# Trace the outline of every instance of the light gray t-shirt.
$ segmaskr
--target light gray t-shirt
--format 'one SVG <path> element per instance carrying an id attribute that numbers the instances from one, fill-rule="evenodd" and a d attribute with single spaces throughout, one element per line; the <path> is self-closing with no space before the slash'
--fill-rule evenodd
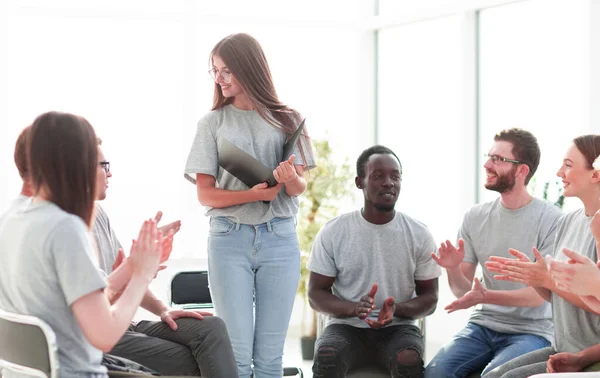
<path id="1" fill-rule="evenodd" d="M 552 255 L 557 223 L 562 214 L 560 209 L 546 201 L 535 198 L 522 208 L 514 210 L 504 208 L 499 197 L 496 201 L 476 205 L 466 213 L 458 236 L 465 241 L 465 257 L 463 261 L 475 264 L 480 263 L 482 267 L 484 286 L 491 290 L 512 290 L 524 288 L 523 284 L 493 279 L 493 275 L 483 264 L 493 255 L 514 258 L 508 251 L 510 247 L 518 250 L 534 260 L 532 248 L 536 246 L 542 255 Z M 550 304 L 544 301 L 540 307 L 514 307 L 489 304 L 478 306 L 471 314 L 470 321 L 498 332 L 514 334 L 533 334 L 543 337 L 552 342 L 554 334 Z"/>
<path id="2" fill-rule="evenodd" d="M 7 214 L 9 212 L 23 208 L 30 204 L 31 200 L 31 197 L 28 197 L 21 194 L 19 194 L 16 198 L 12 200 L 7 208 L 3 214 Z"/>
<path id="3" fill-rule="evenodd" d="M 556 336 L 556 351 L 575 353 L 600 343 L 600 316 L 586 311 L 570 303 L 552 292 L 552 305 Z M 598 258 L 594 239 L 590 229 L 591 216 L 586 216 L 583 208 L 566 214 L 558 224 L 555 247 L 555 258 L 559 261 L 567 261 L 568 259 L 561 250 L 564 248 L 568 248 L 588 257 L 595 262 Z"/>
<path id="4" fill-rule="evenodd" d="M 185 174 L 195 179 L 197 173 L 210 175 L 216 178 L 216 187 L 228 190 L 249 190 L 248 186 L 220 167 L 218 163 L 219 145 L 226 139 L 258 160 L 265 166 L 271 169 L 275 169 L 283 157 L 283 147 L 286 140 L 286 134 L 268 123 L 254 110 L 247 111 L 238 109 L 232 105 L 228 105 L 216 110 L 212 111 L 207 114 L 199 121 L 196 134 L 186 163 Z M 236 222 L 246 224 L 258 224 L 263 223 L 275 217 L 292 217 L 297 213 L 299 204 L 298 198 L 288 196 L 283 187 L 275 199 L 268 204 L 258 201 L 218 209 L 207 207 L 206 215 L 213 216 L 225 216 Z M 301 165 L 305 163 L 302 158 L 297 144 L 294 150 L 295 157 L 294 164 Z M 309 169 L 315 166 L 315 161 L 307 161 L 306 165 Z M 305 151 L 310 147 L 302 144 Z M 306 159 L 311 156 L 306 153 Z M 299 137 L 300 142 L 305 138 Z"/>
<path id="5" fill-rule="evenodd" d="M 118 251 L 122 247 L 111 225 L 107 214 L 97 201 L 95 204 L 95 218 L 92 230 L 99 255 L 99 267 L 106 275 L 110 275 L 112 272 L 112 267 L 116 259 Z"/>
<path id="6" fill-rule="evenodd" d="M 378 283 L 378 290 L 375 297 L 376 310 L 369 316 L 376 319 L 385 299 L 392 295 L 397 303 L 406 302 L 412 298 L 415 290 L 415 280 L 422 281 L 437 278 L 441 273 L 440 268 L 431 257 L 431 252 L 435 250 L 435 242 L 427 227 L 420 222 L 400 212 L 396 212 L 393 220 L 383 225 L 373 224 L 364 219 L 360 210 L 339 216 L 326 223 L 317 235 L 307 267 L 310 271 L 329 277 L 336 277 L 332 288 L 333 294 L 344 300 L 357 302 L 371 290 L 373 284 Z M 331 318 L 327 324 L 347 324 L 361 328 L 369 328 L 364 320 L 354 318 Z M 391 324 L 414 324 L 413 320 L 395 317 Z"/>
<path id="7" fill-rule="evenodd" d="M 38 317 L 47 322 L 56 334 L 61 378 L 106 377 L 106 368 L 101 365 L 102 352 L 91 345 L 85 337 L 70 307 L 78 299 L 88 294 L 105 287 L 105 282 L 93 261 L 96 257 L 86 225 L 79 217 L 66 213 L 53 203 L 47 202 L 33 202 L 23 208 L 5 213 L 0 219 L 0 308 L 10 312 Z"/>

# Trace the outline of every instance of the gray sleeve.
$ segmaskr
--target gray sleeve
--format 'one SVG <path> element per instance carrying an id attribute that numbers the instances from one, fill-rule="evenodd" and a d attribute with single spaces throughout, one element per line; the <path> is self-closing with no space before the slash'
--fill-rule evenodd
<path id="1" fill-rule="evenodd" d="M 109 252 L 109 258 L 107 263 L 109 264 L 110 270 L 109 274 L 112 273 L 112 267 L 114 264 L 117 258 L 119 249 L 122 249 L 121 243 L 119 241 L 114 230 L 110 225 L 110 222 L 109 225 L 109 230 L 111 238 L 111 248 Z M 100 251 L 100 253 L 105 253 L 104 251 Z"/>
<path id="2" fill-rule="evenodd" d="M 94 235 L 99 255 L 99 267 L 107 274 L 112 274 L 112 267 L 117 257 L 119 248 L 121 248 L 121 245 L 118 240 L 115 232 L 111 225 L 110 220 L 106 212 L 100 204 L 96 202 L 96 212 L 94 224 L 92 230 Z"/>
<path id="3" fill-rule="evenodd" d="M 77 217 L 71 216 L 57 224 L 49 240 L 50 249 L 56 275 L 64 296 L 69 306 L 82 297 L 95 291 L 106 287 L 106 282 L 99 272 L 99 268 L 93 261 L 97 256 L 90 241 L 90 235 L 83 221 Z"/>
<path id="4" fill-rule="evenodd" d="M 478 264 L 478 259 L 475 253 L 470 236 L 469 228 L 469 224 L 468 220 L 469 212 L 467 212 L 464 217 L 461 227 L 458 234 L 458 239 L 462 238 L 464 241 L 465 256 L 464 257 L 463 262 L 473 263 L 474 264 Z"/>
<path id="5" fill-rule="evenodd" d="M 217 178 L 219 165 L 218 164 L 218 154 L 217 141 L 215 132 L 208 123 L 201 119 L 198 124 L 196 134 L 189 153 L 186 164 L 184 174 L 191 176 L 194 180 L 197 173 L 210 175 Z"/>
<path id="6" fill-rule="evenodd" d="M 433 279 L 439 277 L 441 274 L 441 270 L 438 264 L 432 259 L 431 253 L 436 251 L 436 245 L 432 235 L 428 229 L 424 229 L 422 242 L 419 248 L 416 252 L 417 253 L 416 260 L 415 279 L 420 281 Z"/>
<path id="7" fill-rule="evenodd" d="M 557 232 L 559 221 L 561 218 L 561 213 L 558 213 L 558 216 L 553 217 L 549 214 L 546 219 L 550 224 L 543 228 L 546 234 L 540 235 L 541 243 L 538 247 L 537 245 L 538 250 L 542 256 L 551 255 L 549 256 L 554 256 L 554 247 L 557 235 Z"/>
<path id="8" fill-rule="evenodd" d="M 313 244 L 312 251 L 307 264 L 307 268 L 312 272 L 320 274 L 329 277 L 337 277 L 337 270 L 333 253 L 333 245 L 327 236 L 328 232 L 327 231 L 328 229 L 326 225 L 318 234 Z"/>
<path id="9" fill-rule="evenodd" d="M 117 237 L 115 232 L 113 228 L 111 226 L 110 230 L 111 232 L 111 236 L 115 246 L 114 251 L 114 257 L 115 261 L 118 254 L 118 250 L 123 248 L 120 242 Z"/>

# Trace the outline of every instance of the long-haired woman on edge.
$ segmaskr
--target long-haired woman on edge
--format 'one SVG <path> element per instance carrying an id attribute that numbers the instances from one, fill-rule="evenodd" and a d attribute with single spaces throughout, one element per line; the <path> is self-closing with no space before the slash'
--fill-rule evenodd
<path id="1" fill-rule="evenodd" d="M 38 116 L 28 131 L 26 146 L 28 161 L 28 172 L 31 178 L 34 196 L 32 202 L 23 207 L 6 212 L 0 219 L 0 309 L 15 313 L 35 316 L 47 322 L 56 334 L 61 378 L 107 377 L 106 368 L 101 366 L 102 352 L 108 352 L 124 333 L 129 325 L 151 280 L 157 271 L 161 254 L 160 235 L 153 220 L 145 222 L 128 258 L 131 277 L 117 300 L 110 305 L 105 280 L 98 270 L 97 256 L 90 241 L 89 232 L 93 217 L 97 170 L 102 168 L 99 164 L 97 154 L 97 138 L 91 125 L 81 117 L 65 113 L 51 112 Z"/>
<path id="2" fill-rule="evenodd" d="M 249 378 L 253 368 L 255 378 L 281 377 L 283 348 L 300 274 L 300 254 L 294 219 L 299 207 L 298 197 L 306 189 L 305 172 L 314 167 L 314 159 L 309 137 L 304 129 L 294 149 L 294 156 L 283 162 L 283 146 L 288 137 L 297 129 L 301 121 L 300 114 L 279 101 L 272 80 L 270 70 L 261 46 L 254 38 L 246 34 L 233 34 L 219 41 L 210 54 L 210 74 L 215 79 L 213 109 L 199 121 L 195 138 L 186 164 L 185 173 L 196 181 L 198 199 L 211 218 L 208 245 L 208 261 L 210 289 L 217 313 L 225 321 L 231 338 L 240 378 Z M 251 155 L 273 171 L 277 184 L 270 188 L 265 182 L 249 187 L 219 166 L 219 154 L 223 141 L 228 141 Z"/>

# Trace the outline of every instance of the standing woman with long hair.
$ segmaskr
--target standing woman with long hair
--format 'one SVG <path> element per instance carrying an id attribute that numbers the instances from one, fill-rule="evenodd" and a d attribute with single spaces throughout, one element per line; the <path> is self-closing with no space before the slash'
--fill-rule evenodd
<path id="1" fill-rule="evenodd" d="M 28 131 L 26 138 L 27 171 L 31 180 L 34 198 L 29 204 L 8 211 L 0 217 L 0 309 L 14 313 L 35 316 L 45 321 L 56 334 L 60 369 L 59 376 L 63 378 L 107 378 L 106 368 L 101 365 L 102 353 L 110 351 L 127 329 L 147 289 L 149 283 L 157 271 L 162 249 L 159 243 L 160 235 L 153 220 L 145 222 L 127 260 L 130 277 L 117 300 L 110 304 L 105 281 L 98 268 L 97 255 L 92 246 L 89 232 L 93 217 L 97 174 L 103 168 L 98 160 L 96 134 L 86 119 L 66 113 L 50 112 L 37 117 Z"/>
<path id="2" fill-rule="evenodd" d="M 305 127 L 295 147 L 293 157 L 283 162 L 283 145 L 301 122 L 300 114 L 280 102 L 276 93 L 267 61 L 260 45 L 254 38 L 246 34 L 233 34 L 219 41 L 210 54 L 210 74 L 215 79 L 213 108 L 198 123 L 197 132 L 186 163 L 185 174 L 196 181 L 198 201 L 207 208 L 206 214 L 211 217 L 208 250 L 209 284 L 216 311 L 226 323 L 231 339 L 240 378 L 250 377 L 253 364 L 254 378 L 281 377 L 283 348 L 300 274 L 300 252 L 294 219 L 299 207 L 298 196 L 306 190 L 305 172 L 315 166 L 310 140 Z M 251 155 L 273 171 L 277 184 L 271 187 L 264 183 L 249 187 L 218 165 L 220 148 L 225 139 Z"/>

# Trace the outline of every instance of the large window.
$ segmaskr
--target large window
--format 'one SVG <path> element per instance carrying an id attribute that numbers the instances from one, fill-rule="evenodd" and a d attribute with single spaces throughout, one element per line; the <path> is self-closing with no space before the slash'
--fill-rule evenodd
<path id="1" fill-rule="evenodd" d="M 463 55 L 466 48 L 462 41 L 462 19 L 458 17 L 448 17 L 379 31 L 378 80 L 379 142 L 395 151 L 403 164 L 403 180 L 398 209 L 425 223 L 430 229 L 438 243 L 447 239 L 454 240 L 465 211 L 473 203 L 472 190 L 473 171 L 469 163 L 472 159 L 473 131 L 467 129 L 464 111 L 465 78 L 462 67 Z M 443 276 L 440 280 L 440 304 L 436 313 L 428 322 L 427 354 L 430 358 L 445 341 L 464 324 L 464 313 L 457 313 L 449 317 L 442 308 L 453 299 Z"/>
<path id="2" fill-rule="evenodd" d="M 183 25 L 175 20 L 123 19 L 104 17 L 72 17 L 60 14 L 28 14 L 24 12 L 9 18 L 9 34 L 18 37 L 10 39 L 8 45 L 8 69 L 10 73 L 6 90 L 10 93 L 7 124 L 14 134 L 33 121 L 35 116 L 49 110 L 67 111 L 86 117 L 103 140 L 103 145 L 113 173 L 105 206 L 113 216 L 115 227 L 124 241 L 136 235 L 142 220 L 152 216 L 157 209 L 163 209 L 166 219 L 178 216 L 180 204 L 181 161 L 179 153 L 184 122 L 182 108 L 185 78 L 180 67 L 184 59 L 183 40 Z M 15 191 L 3 193 L 5 198 L 15 196 Z M 17 179 L 16 175 L 6 181 L 13 182 Z M 7 152 L 12 152 L 12 146 L 7 146 Z"/>
<path id="3" fill-rule="evenodd" d="M 545 182 L 551 182 L 549 199 L 555 200 L 557 196 L 556 173 L 571 140 L 575 137 L 589 132 L 588 99 L 587 87 L 589 50 L 586 25 L 583 21 L 585 13 L 584 3 L 565 0 L 548 1 L 540 0 L 531 0 L 482 11 L 480 15 L 480 139 L 481 153 L 487 152 L 493 141 L 494 134 L 505 128 L 520 127 L 531 131 L 538 139 L 542 153 L 540 166 L 530 186 L 535 195 L 541 195 Z M 484 174 L 481 174 L 481 202 L 497 197 L 497 193 L 483 189 Z M 580 202 L 576 200 L 568 205 L 580 207 Z"/>
<path id="4" fill-rule="evenodd" d="M 17 194 L 20 182 L 12 161 L 14 142 L 19 131 L 43 111 L 58 110 L 80 114 L 90 121 L 101 138 L 113 172 L 107 199 L 103 202 L 122 241 L 135 237 L 142 220 L 152 216 L 159 209 L 165 213 L 165 221 L 181 217 L 183 226 L 175 241 L 174 257 L 205 257 L 208 223 L 193 186 L 183 179 L 183 170 L 198 119 L 209 110 L 212 102 L 212 82 L 207 74 L 209 53 L 216 42 L 230 33 L 247 32 L 255 36 L 264 47 L 280 98 L 307 116 L 307 127 L 313 138 L 330 138 L 337 159 L 355 158 L 372 135 L 372 92 L 361 90 L 373 81 L 354 79 L 372 74 L 371 55 L 363 55 L 371 34 L 358 28 L 353 20 L 364 15 L 358 2 L 288 2 L 285 8 L 277 1 L 210 3 L 191 1 L 52 1 L 27 0 L 3 2 L 3 27 L 0 31 L 2 82 L 0 93 L 5 101 L 0 109 L 1 129 L 0 169 L 4 182 L 0 189 L 0 208 Z"/>

